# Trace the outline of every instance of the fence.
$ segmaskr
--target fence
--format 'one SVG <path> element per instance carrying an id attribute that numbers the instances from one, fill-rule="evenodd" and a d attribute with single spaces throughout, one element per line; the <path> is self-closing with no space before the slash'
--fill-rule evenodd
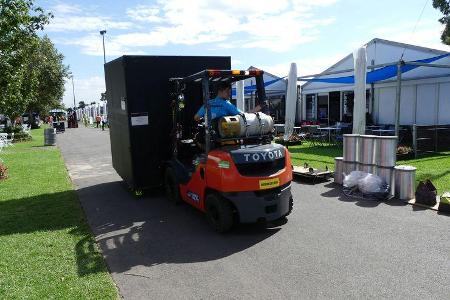
<path id="1" fill-rule="evenodd" d="M 414 124 L 412 127 L 412 146 L 416 158 L 420 153 L 429 153 L 446 151 L 450 150 L 450 125 L 419 126 Z"/>

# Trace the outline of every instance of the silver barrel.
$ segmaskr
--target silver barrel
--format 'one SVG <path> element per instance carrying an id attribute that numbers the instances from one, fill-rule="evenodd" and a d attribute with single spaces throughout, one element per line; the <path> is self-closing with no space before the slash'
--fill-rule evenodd
<path id="1" fill-rule="evenodd" d="M 56 130 L 53 128 L 46 128 L 44 131 L 44 145 L 47 146 L 54 146 L 56 143 Z"/>
<path id="2" fill-rule="evenodd" d="M 394 172 L 394 168 L 390 167 L 377 167 L 377 173 L 376 175 L 382 178 L 390 187 L 390 194 L 391 196 L 395 195 L 395 187 Z"/>
<path id="3" fill-rule="evenodd" d="M 343 161 L 343 174 L 344 172 L 347 176 L 348 175 L 353 171 L 359 170 L 358 169 L 358 164 L 355 162 L 353 162 Z"/>
<path id="4" fill-rule="evenodd" d="M 361 171 L 372 174 L 376 175 L 376 170 L 377 166 L 376 165 L 368 164 L 363 164 L 359 163 L 358 166 L 358 170 Z"/>
<path id="5" fill-rule="evenodd" d="M 360 135 L 356 134 L 344 134 L 343 137 L 343 160 L 349 162 L 357 162 L 358 160 L 359 143 Z"/>
<path id="6" fill-rule="evenodd" d="M 378 136 L 376 144 L 378 149 L 376 149 L 378 160 L 377 165 L 384 167 L 394 167 L 396 162 L 396 154 L 397 140 L 397 136 Z"/>
<path id="7" fill-rule="evenodd" d="M 376 146 L 376 136 L 372 135 L 362 135 L 360 136 L 359 145 L 359 154 L 358 161 L 363 164 L 370 165 L 374 165 L 377 163 L 376 158 L 376 150 L 375 144 Z"/>
<path id="8" fill-rule="evenodd" d="M 335 157 L 335 161 L 334 176 L 334 182 L 340 184 L 344 183 L 343 182 L 343 157 Z"/>
<path id="9" fill-rule="evenodd" d="M 403 200 L 410 200 L 415 198 L 415 180 L 416 168 L 411 166 L 397 166 L 393 169 L 395 169 L 395 195 L 398 199 Z"/>

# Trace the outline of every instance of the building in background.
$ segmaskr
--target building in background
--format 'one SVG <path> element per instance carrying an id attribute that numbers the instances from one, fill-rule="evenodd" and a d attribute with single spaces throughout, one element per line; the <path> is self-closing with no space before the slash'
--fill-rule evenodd
<path id="1" fill-rule="evenodd" d="M 273 116 L 276 123 L 284 123 L 285 107 L 285 103 L 287 87 L 287 81 L 285 78 L 274 75 L 265 71 L 263 76 L 265 85 L 266 97 L 269 101 L 270 109 L 272 117 Z M 256 83 L 254 78 L 244 80 L 244 84 L 245 106 L 245 111 L 249 111 L 255 107 L 255 88 Z M 231 102 L 236 105 L 236 92 L 233 86 L 232 98 Z M 255 69 L 252 65 L 248 70 Z"/>
<path id="2" fill-rule="evenodd" d="M 400 125 L 423 125 L 450 124 L 450 68 L 418 67 L 402 74 L 401 89 Z M 316 120 L 326 124 L 333 124 L 338 121 L 351 121 L 353 109 L 353 84 L 317 82 L 307 82 L 301 86 L 301 111 L 300 115 L 302 120 Z M 406 44 L 379 39 L 374 39 L 366 45 L 367 66 L 398 62 L 401 58 L 405 61 L 411 61 L 443 57 L 431 62 L 435 64 L 450 65 L 450 59 L 448 52 Z M 397 78 L 396 76 L 367 85 L 366 101 L 366 111 L 374 123 L 381 124 L 395 124 L 395 107 Z M 353 55 L 350 54 L 323 72 L 328 72 L 353 69 Z M 353 71 L 336 75 L 318 76 L 319 79 L 342 77 L 353 75 Z"/>

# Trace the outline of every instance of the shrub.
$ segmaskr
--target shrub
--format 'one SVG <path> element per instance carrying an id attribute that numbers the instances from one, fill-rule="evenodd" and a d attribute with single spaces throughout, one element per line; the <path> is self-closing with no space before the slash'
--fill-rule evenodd
<path id="1" fill-rule="evenodd" d="M 412 148 L 408 146 L 398 146 L 397 149 L 397 154 L 408 154 L 412 152 L 413 152 Z"/>
<path id="2" fill-rule="evenodd" d="M 11 126 L 7 127 L 2 131 L 9 134 L 14 133 L 14 138 L 13 142 L 27 141 L 32 139 L 31 136 L 24 132 L 22 126 L 20 125 L 18 126 Z"/>
<path id="3" fill-rule="evenodd" d="M 1 162 L 0 163 L 0 180 L 6 179 L 7 177 L 7 172 L 8 168 Z"/>

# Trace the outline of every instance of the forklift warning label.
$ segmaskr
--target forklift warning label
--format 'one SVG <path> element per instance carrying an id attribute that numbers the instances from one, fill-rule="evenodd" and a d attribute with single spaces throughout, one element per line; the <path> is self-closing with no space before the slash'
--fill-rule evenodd
<path id="1" fill-rule="evenodd" d="M 259 184 L 260 189 L 267 189 L 280 186 L 279 185 L 279 178 L 275 178 L 271 179 L 261 180 L 260 179 Z"/>
<path id="2" fill-rule="evenodd" d="M 148 125 L 149 123 L 148 118 L 148 114 L 146 113 L 132 113 L 131 116 L 131 125 L 133 126 L 137 126 Z"/>

